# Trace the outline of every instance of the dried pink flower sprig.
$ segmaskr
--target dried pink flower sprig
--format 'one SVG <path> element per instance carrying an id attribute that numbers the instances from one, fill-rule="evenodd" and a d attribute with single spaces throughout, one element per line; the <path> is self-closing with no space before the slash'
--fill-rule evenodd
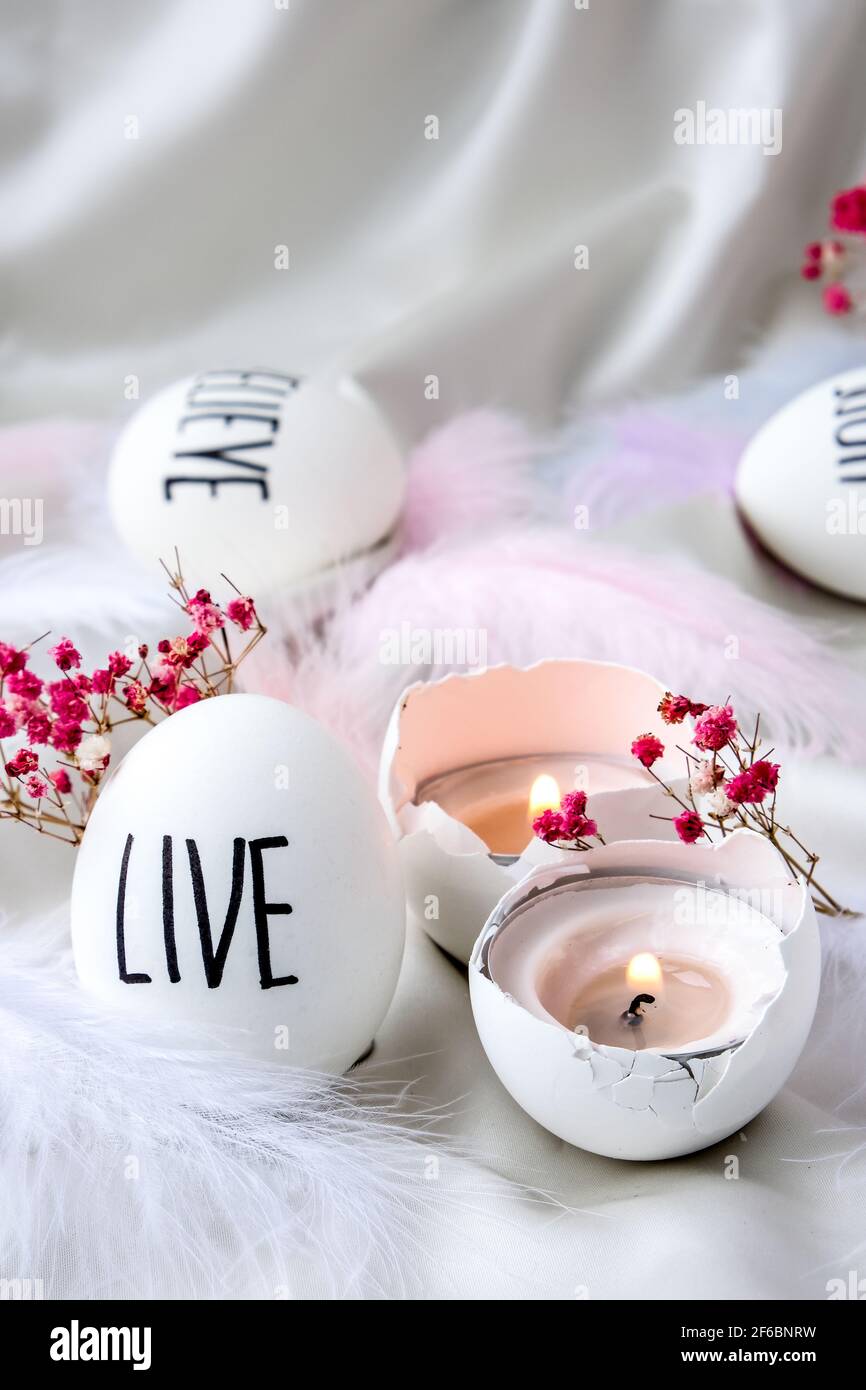
<path id="1" fill-rule="evenodd" d="M 703 839 L 713 840 L 714 832 L 722 837 L 743 825 L 765 836 L 777 849 L 792 871 L 803 875 L 809 883 L 817 910 L 836 916 L 846 911 L 814 878 L 818 855 L 808 850 L 789 827 L 780 823 L 777 812 L 777 792 L 781 765 L 770 760 L 773 749 L 761 751 L 759 714 L 751 738 L 744 735 L 731 704 L 710 706 L 667 692 L 657 708 L 665 724 L 682 725 L 688 716 L 694 718 L 691 743 L 696 752 L 678 745 L 686 760 L 688 777 L 684 799 L 652 770 L 666 750 L 661 740 L 650 734 L 641 735 L 632 742 L 631 752 L 682 809 L 679 814 L 671 818 L 678 837 L 688 845 Z"/>
<path id="2" fill-rule="evenodd" d="M 810 242 L 804 249 L 800 275 L 805 279 L 822 283 L 822 301 L 825 312 L 834 316 L 849 314 L 866 308 L 866 298 L 863 293 L 864 269 L 866 263 L 866 184 L 837 192 L 831 200 L 829 211 L 829 228 L 831 235 L 819 241 Z M 839 239 L 840 233 L 849 238 L 847 242 Z"/>
<path id="3" fill-rule="evenodd" d="M 115 651 L 90 674 L 81 671 L 82 657 L 68 636 L 47 650 L 61 678 L 46 681 L 29 668 L 34 642 L 21 650 L 0 641 L 0 818 L 16 820 L 75 846 L 80 840 L 111 758 L 113 729 L 133 721 L 153 724 L 199 700 L 230 692 L 237 668 L 266 633 L 252 598 L 237 593 L 222 609 L 204 589 L 190 594 L 178 564 L 173 572 L 165 566 L 174 599 L 189 622 L 190 632 L 158 641 L 154 652 L 144 643 L 127 653 Z M 14 740 L 22 745 L 12 752 L 8 745 Z M 239 633 L 243 644 L 232 650 Z"/>
<path id="4" fill-rule="evenodd" d="M 556 843 L 573 849 L 589 849 L 589 838 L 595 838 L 604 843 L 595 821 L 586 815 L 587 797 L 585 791 L 577 790 L 563 796 L 558 811 L 547 809 L 533 821 L 533 832 L 548 843 Z"/>
<path id="5" fill-rule="evenodd" d="M 761 751 L 758 715 L 751 740 L 743 734 L 731 704 L 713 706 L 693 701 L 690 697 L 665 693 L 657 709 L 666 725 L 682 725 L 687 718 L 694 718 L 691 741 L 695 752 L 677 745 L 686 758 L 688 777 L 683 797 L 652 770 L 665 753 L 664 742 L 652 733 L 640 734 L 631 744 L 632 754 L 682 810 L 670 819 L 681 842 L 689 844 L 724 836 L 743 825 L 765 836 L 774 845 L 793 873 L 805 876 L 817 910 L 832 915 L 851 915 L 814 878 L 819 856 L 808 850 L 789 827 L 780 823 L 777 814 L 776 798 L 781 766 L 769 760 L 773 750 Z M 558 811 L 547 810 L 532 823 L 536 836 L 561 848 L 589 850 L 589 839 L 595 838 L 604 843 L 594 820 L 587 818 L 587 798 L 583 790 L 566 794 Z"/>

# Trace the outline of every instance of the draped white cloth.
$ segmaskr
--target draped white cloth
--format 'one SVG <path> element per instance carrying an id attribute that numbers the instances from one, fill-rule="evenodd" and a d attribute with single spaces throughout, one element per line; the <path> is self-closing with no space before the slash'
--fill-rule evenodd
<path id="1" fill-rule="evenodd" d="M 154 0 L 146 6 L 102 0 L 6 1 L 0 64 L 0 269 L 5 325 L 5 418 L 125 412 L 125 378 L 137 376 L 142 397 L 183 373 L 211 365 L 265 363 L 304 372 L 339 357 L 357 365 L 406 432 L 414 436 L 466 406 L 504 403 L 555 420 L 569 401 L 680 382 L 704 369 L 726 370 L 768 323 L 805 242 L 821 232 L 827 197 L 866 170 L 866 100 L 861 79 L 866 13 L 858 0 L 653 0 L 589 0 L 587 9 L 562 0 Z M 677 144 L 677 111 L 781 111 L 781 150 L 767 155 L 762 144 Z M 439 378 L 438 401 L 424 395 L 431 374 Z M 587 247 L 588 268 L 575 269 L 577 247 Z"/>

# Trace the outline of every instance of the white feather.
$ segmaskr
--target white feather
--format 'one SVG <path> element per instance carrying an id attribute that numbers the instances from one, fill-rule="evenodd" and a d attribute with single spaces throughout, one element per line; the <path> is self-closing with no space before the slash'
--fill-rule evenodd
<path id="1" fill-rule="evenodd" d="M 58 918 L 4 925 L 0 948 L 0 1271 L 5 1277 L 42 1278 L 45 1296 L 131 1297 L 400 1298 L 420 1293 L 420 1270 L 429 1264 L 433 1230 L 448 1229 L 457 1245 L 469 1209 L 476 1225 L 488 1195 L 508 1196 L 508 1185 L 479 1177 L 442 1135 L 447 1116 L 426 1110 L 398 1083 L 365 1066 L 363 1080 L 343 1080 L 246 1059 L 231 1052 L 229 1039 L 138 1026 L 89 1002 L 73 980 L 64 921 Z M 424 1180 L 431 1152 L 442 1158 L 438 1181 Z M 74 1260 L 74 1267 L 57 1262 L 61 1250 Z"/>

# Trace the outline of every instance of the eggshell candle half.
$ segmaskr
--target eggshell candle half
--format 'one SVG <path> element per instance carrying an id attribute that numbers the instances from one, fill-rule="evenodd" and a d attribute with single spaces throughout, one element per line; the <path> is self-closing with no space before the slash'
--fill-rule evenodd
<path id="1" fill-rule="evenodd" d="M 75 964 L 83 987 L 108 1003 L 141 1016 L 234 1030 L 226 1040 L 263 1058 L 341 1073 L 368 1050 L 396 987 L 404 940 L 404 897 L 396 849 L 376 797 L 347 753 L 321 726 L 294 708 L 264 696 L 235 694 L 211 698 L 171 716 L 145 735 L 115 768 L 99 796 L 78 853 L 72 893 L 71 920 Z"/>
<path id="2" fill-rule="evenodd" d="M 570 855 L 570 863 L 535 869 L 502 898 L 479 937 L 468 968 L 472 1007 L 481 1042 L 504 1087 L 532 1118 L 566 1142 L 602 1155 L 634 1160 L 667 1158 L 705 1148 L 742 1127 L 776 1095 L 797 1062 L 814 1018 L 820 975 L 820 948 L 814 909 L 804 880 L 792 880 L 780 856 L 761 835 L 741 829 L 714 847 L 673 843 L 625 841 Z M 690 960 L 727 985 L 722 1018 L 714 1007 L 694 1019 L 695 1036 L 674 1046 L 634 1048 L 626 1028 L 624 1045 L 599 1044 L 588 1031 L 568 1027 L 568 995 L 579 999 L 588 982 L 599 978 L 623 946 L 622 932 L 630 930 L 629 895 L 644 910 L 641 894 L 648 885 L 660 900 L 667 890 L 674 905 L 685 897 L 691 908 L 641 921 L 631 947 Z M 717 902 L 731 903 L 729 915 L 717 915 Z M 557 969 L 564 989 L 556 990 Z"/>
<path id="3" fill-rule="evenodd" d="M 438 778 L 500 760 L 532 758 L 532 778 L 543 765 L 556 770 L 566 754 L 569 766 L 588 771 L 589 808 L 606 840 L 673 835 L 669 821 L 651 819 L 651 814 L 670 816 L 670 802 L 629 755 L 634 736 L 650 731 L 672 746 L 669 730 L 656 710 L 665 688 L 645 672 L 610 663 L 574 660 L 546 660 L 524 669 L 502 665 L 413 685 L 404 692 L 395 708 L 384 744 L 380 772 L 380 796 L 400 845 L 410 916 L 455 958 L 467 963 L 480 927 L 504 892 L 536 863 L 558 861 L 562 853 L 527 834 L 528 846 L 518 855 L 493 855 L 482 838 L 425 792 Z M 670 784 L 679 785 L 683 778 L 683 758 L 672 747 L 653 769 Z M 635 777 L 632 785 L 621 784 L 626 767 Z M 594 790 L 596 771 L 607 790 Z"/>
<path id="4" fill-rule="evenodd" d="M 224 571 L 240 589 L 258 596 L 276 591 L 290 596 L 323 586 L 337 564 L 344 584 L 366 583 L 392 556 L 405 487 L 403 460 L 391 429 L 376 404 L 351 377 L 301 379 L 277 370 L 206 371 L 171 385 L 146 402 L 130 420 L 116 444 L 109 475 L 110 508 L 117 529 L 129 549 L 150 567 L 180 551 L 184 572 L 198 585 L 215 586 Z"/>
<path id="5" fill-rule="evenodd" d="M 829 378 L 795 398 L 767 421 L 750 442 L 741 459 L 735 485 L 737 502 L 746 520 L 767 549 L 790 568 L 816 584 L 854 599 L 866 601 L 866 366 Z"/>

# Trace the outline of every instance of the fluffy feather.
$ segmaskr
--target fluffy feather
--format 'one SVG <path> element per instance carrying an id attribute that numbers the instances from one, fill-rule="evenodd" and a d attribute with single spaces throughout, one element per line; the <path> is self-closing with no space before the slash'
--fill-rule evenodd
<path id="1" fill-rule="evenodd" d="M 140 1026 L 90 1003 L 74 984 L 63 920 L 4 924 L 0 947 L 0 1268 L 5 1276 L 42 1278 L 45 1297 L 123 1297 L 396 1298 L 419 1293 L 418 1271 L 430 1257 L 431 1231 L 444 1225 L 458 1242 L 466 1210 L 483 1219 L 485 1196 L 520 1191 L 476 1176 L 441 1135 L 445 1116 L 426 1111 L 367 1064 L 363 1081 L 344 1080 L 245 1059 L 230 1050 L 230 1039 Z M 437 1151 L 443 1160 L 438 1182 L 425 1181 L 425 1162 Z M 74 1271 L 56 1263 L 57 1244 L 76 1253 Z M 124 1230 L 122 1247 L 114 1248 L 111 1231 Z"/>
<path id="2" fill-rule="evenodd" d="M 836 746 L 842 737 L 849 757 L 866 756 L 866 732 L 851 717 L 866 699 L 866 681 L 828 650 L 819 632 L 740 592 L 733 584 L 686 567 L 628 554 L 595 542 L 579 545 L 572 533 L 544 528 L 409 555 L 385 573 L 355 606 L 335 613 L 324 639 L 295 650 L 293 662 L 285 661 L 283 644 L 271 643 L 246 679 L 304 707 L 352 743 L 358 757 L 373 766 L 389 712 L 404 686 L 417 679 L 438 677 L 448 668 L 437 665 L 383 664 L 386 637 L 404 625 L 423 634 L 457 630 L 486 634 L 487 663 L 525 664 L 545 657 L 578 656 L 618 661 L 645 668 L 676 689 L 710 701 L 731 695 L 746 714 L 761 710 L 766 732 L 780 743 L 811 754 Z M 729 634 L 738 635 L 738 659 L 730 660 Z"/>
<path id="3" fill-rule="evenodd" d="M 569 514 L 577 504 L 589 506 L 594 528 L 613 524 L 633 515 L 702 494 L 730 494 L 739 458 L 749 437 L 772 414 L 799 393 L 828 376 L 863 364 L 862 344 L 829 325 L 817 330 L 812 326 L 782 349 L 759 352 L 735 374 L 704 379 L 670 396 L 628 400 L 614 409 L 575 416 L 564 430 L 549 472 Z"/>
<path id="4" fill-rule="evenodd" d="M 5 496 L 34 496 L 43 505 L 43 543 L 32 547 L 15 536 L 0 537 L 0 588 L 3 629 L 0 640 L 27 643 L 49 629 L 55 634 L 74 632 L 87 659 L 94 663 L 104 658 L 108 646 L 118 646 L 129 633 L 145 639 L 162 632 L 173 611 L 157 560 L 150 572 L 135 562 L 121 546 L 109 518 L 105 478 L 113 431 L 96 423 L 46 421 L 0 429 L 0 472 Z"/>
<path id="5" fill-rule="evenodd" d="M 511 523 L 525 521 L 538 507 L 539 491 L 532 466 L 541 451 L 523 423 L 514 417 L 487 409 L 462 414 L 424 439 L 409 455 L 407 493 L 403 519 L 404 551 L 421 550 L 445 538 L 457 538 L 471 530 L 484 533 Z"/>

